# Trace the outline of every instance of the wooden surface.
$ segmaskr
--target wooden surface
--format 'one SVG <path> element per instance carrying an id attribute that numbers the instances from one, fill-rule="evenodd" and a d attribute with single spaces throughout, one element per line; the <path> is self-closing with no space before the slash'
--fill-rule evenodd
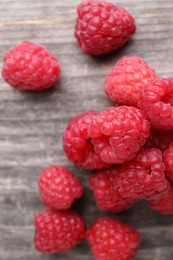
<path id="1" fill-rule="evenodd" d="M 75 210 L 83 215 L 89 226 L 98 216 L 109 215 L 115 216 L 115 214 L 107 214 L 97 210 L 92 194 L 89 190 L 87 183 L 90 173 L 75 167 L 67 159 L 63 153 L 61 137 L 67 123 L 75 115 L 86 110 L 94 109 L 98 111 L 102 111 L 111 104 L 105 96 L 103 90 L 104 77 L 120 56 L 125 55 L 139 55 L 149 63 L 162 76 L 173 77 L 173 0 L 111 0 L 117 4 L 122 5 L 135 15 L 138 30 L 132 41 L 120 50 L 101 58 L 95 58 L 85 54 L 79 49 L 73 36 L 76 11 L 75 9 L 80 0 L 28 0 L 0 0 L 0 54 L 1 68 L 3 54 L 12 46 L 24 40 L 31 40 L 44 45 L 58 57 L 62 70 L 61 81 L 51 90 L 41 93 L 24 93 L 13 90 L 0 78 L 0 260 L 51 260 L 60 259 L 88 260 L 93 259 L 85 240 L 71 251 L 60 255 L 44 256 L 35 251 L 32 242 L 34 233 L 33 222 L 34 213 L 44 208 L 38 198 L 37 185 L 38 174 L 45 166 L 55 163 L 64 164 L 81 179 L 86 189 L 84 197 L 74 205 Z M 144 202 L 140 202 L 134 207 L 125 213 L 117 215 L 118 218 L 134 225 L 141 232 L 142 242 L 136 260 L 173 260 L 173 216 L 162 216 L 153 212 Z"/>

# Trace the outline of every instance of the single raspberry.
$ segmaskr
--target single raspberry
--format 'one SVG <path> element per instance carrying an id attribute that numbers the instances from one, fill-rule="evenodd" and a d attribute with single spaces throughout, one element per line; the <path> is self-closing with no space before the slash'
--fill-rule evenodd
<path id="1" fill-rule="evenodd" d="M 173 183 L 173 142 L 172 142 L 167 150 L 164 151 L 163 156 L 164 161 L 166 170 L 166 174 Z"/>
<path id="2" fill-rule="evenodd" d="M 35 43 L 31 42 L 24 41 L 11 49 L 5 54 L 4 59 L 4 64 L 2 72 L 2 75 L 5 81 L 15 88 L 19 90 L 24 90 L 39 91 L 47 89 L 53 86 L 60 77 L 60 68 L 57 59 L 49 52 L 42 46 Z"/>
<path id="3" fill-rule="evenodd" d="M 104 88 L 106 95 L 113 101 L 118 104 L 124 105 L 128 105 L 137 106 L 137 104 L 139 97 L 139 93 L 150 80 L 156 77 L 156 75 L 155 71 L 148 66 L 146 62 L 141 59 L 141 58 L 135 56 L 133 57 L 122 57 L 115 65 L 111 70 L 107 76 L 105 81 Z"/>
<path id="4" fill-rule="evenodd" d="M 140 236 L 138 232 L 131 226 L 118 220 L 110 218 L 101 218 L 96 220 L 87 231 L 87 239 L 93 253 L 95 260 L 133 260 L 136 253 L 138 249 L 140 241 Z"/>
<path id="5" fill-rule="evenodd" d="M 165 198 L 158 200 L 154 200 L 149 202 L 150 207 L 154 210 L 160 213 L 161 214 L 171 214 L 172 216 L 173 212 L 173 187 L 171 187 L 171 191 L 169 195 Z"/>
<path id="6" fill-rule="evenodd" d="M 169 148 L 169 146 L 173 141 L 173 130 L 167 131 L 165 131 L 157 129 L 151 128 L 150 131 L 150 135 L 146 143 L 147 146 L 150 147 L 155 147 L 161 150 L 162 152 Z"/>
<path id="7" fill-rule="evenodd" d="M 88 130 L 95 150 L 100 156 L 103 161 L 110 164 L 117 163 L 121 163 L 132 160 L 145 142 L 149 134 L 150 125 L 148 121 L 143 114 L 138 108 L 132 107 L 121 106 L 119 107 L 111 107 L 94 117 L 89 126 Z"/>
<path id="8" fill-rule="evenodd" d="M 45 210 L 36 214 L 34 219 L 35 229 L 35 236 L 34 240 L 35 248 L 39 251 L 45 254 L 50 253 L 55 253 L 68 250 L 74 247 L 81 239 L 85 237 L 86 231 L 85 223 L 81 217 L 74 212 L 66 211 L 61 212 L 49 210 Z"/>
<path id="9" fill-rule="evenodd" d="M 44 204 L 53 209 L 58 210 L 64 210 L 70 208 L 74 200 L 81 197 L 83 193 L 83 188 L 79 180 L 63 166 L 55 165 L 53 165 L 46 168 L 41 172 L 38 183 L 39 189 L 40 197 Z"/>
<path id="10" fill-rule="evenodd" d="M 88 53 L 96 55 L 104 54 L 123 46 L 126 42 L 130 40 L 131 36 L 135 33 L 136 29 L 135 22 L 133 16 L 124 9 L 124 8 L 116 6 L 110 3 L 105 1 L 93 0 L 86 0 L 79 4 L 77 8 L 78 18 L 77 16 L 75 31 L 75 35 L 82 50 Z"/>
<path id="11" fill-rule="evenodd" d="M 68 124 L 66 130 L 64 131 L 63 138 L 63 144 L 64 150 L 67 156 L 75 165 L 84 167 L 85 168 L 91 170 L 104 168 L 108 166 L 105 162 L 102 161 L 100 157 L 94 150 L 94 148 L 88 133 L 88 127 L 90 123 L 97 114 L 97 112 L 93 111 L 89 111 L 78 115 Z"/>
<path id="12" fill-rule="evenodd" d="M 105 210 L 113 211 L 118 213 L 131 207 L 136 201 L 135 199 L 127 198 L 122 198 L 119 193 L 117 188 L 114 182 L 115 177 L 116 179 L 116 175 L 118 172 L 118 168 L 114 167 L 108 169 L 103 171 L 103 170 L 98 172 L 90 177 L 90 179 L 89 183 L 92 190 L 93 190 L 97 205 L 100 209 Z"/>
<path id="13" fill-rule="evenodd" d="M 144 113 L 149 120 L 150 120 L 153 127 L 159 129 L 165 130 L 169 130 L 173 129 L 173 106 L 172 108 L 173 100 L 173 80 L 169 79 L 156 78 L 147 84 L 144 88 L 140 93 L 138 104 L 138 106 Z"/>
<path id="14" fill-rule="evenodd" d="M 151 148 L 152 149 L 147 149 L 140 152 L 134 160 L 130 162 L 123 165 L 120 169 L 114 180 L 116 186 L 120 195 L 125 198 L 138 199 L 154 200 L 163 198 L 167 196 L 170 192 L 170 185 L 166 178 L 165 173 L 165 166 L 163 162 L 162 153 L 159 149 Z"/>

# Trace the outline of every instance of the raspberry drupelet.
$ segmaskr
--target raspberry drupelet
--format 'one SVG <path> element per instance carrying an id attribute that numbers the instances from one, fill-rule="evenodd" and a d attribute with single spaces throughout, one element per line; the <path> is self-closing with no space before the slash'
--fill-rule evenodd
<path id="1" fill-rule="evenodd" d="M 119 107 L 110 107 L 106 110 L 96 115 L 90 123 L 88 129 L 92 144 L 94 145 L 94 149 L 100 156 L 103 161 L 110 164 L 121 163 L 132 160 L 140 149 L 144 144 L 149 135 L 150 124 L 141 111 L 135 107 L 131 107 L 121 106 Z"/>
<path id="2" fill-rule="evenodd" d="M 93 190 L 97 205 L 101 210 L 106 210 L 118 213 L 129 208 L 133 206 L 136 201 L 135 199 L 128 198 L 124 198 L 120 195 L 116 186 L 114 182 L 115 177 L 116 179 L 116 174 L 118 174 L 118 168 L 114 167 L 104 170 L 98 172 L 90 177 L 89 184 L 91 189 Z"/>
<path id="3" fill-rule="evenodd" d="M 172 108 L 173 100 L 173 80 L 169 79 L 157 78 L 147 84 L 142 91 L 141 91 L 139 96 L 138 107 L 143 111 L 147 118 L 151 121 L 151 125 L 155 128 L 163 130 L 169 130 L 173 129 L 173 106 Z"/>
<path id="4" fill-rule="evenodd" d="M 114 182 L 117 188 L 120 195 L 125 198 L 138 199 L 155 200 L 161 199 L 167 196 L 170 192 L 170 185 L 166 178 L 165 173 L 165 166 L 163 162 L 162 152 L 159 149 L 153 148 L 149 149 L 141 150 L 134 160 L 121 166 L 118 173 L 115 177 Z"/>
<path id="5" fill-rule="evenodd" d="M 70 211 L 62 211 L 44 210 L 44 211 L 37 213 L 34 218 L 35 232 L 34 243 L 36 249 L 44 254 L 56 253 L 69 250 L 75 246 L 79 241 L 85 237 L 86 233 L 86 227 L 82 217 L 75 213 Z"/>
<path id="6" fill-rule="evenodd" d="M 74 200 L 79 198 L 82 196 L 83 192 L 83 188 L 78 178 L 76 177 L 64 167 L 59 165 L 51 165 L 43 170 L 40 175 L 39 178 L 38 184 L 40 197 L 43 203 L 49 207 L 55 210 L 62 210 L 69 209 L 71 206 Z"/>
<path id="7" fill-rule="evenodd" d="M 169 148 L 164 151 L 163 156 L 164 161 L 166 170 L 166 175 L 168 176 L 172 183 L 173 183 L 173 142 L 172 142 L 169 147 Z"/>
<path id="8" fill-rule="evenodd" d="M 75 35 L 82 50 L 87 53 L 95 55 L 105 54 L 122 46 L 128 41 L 130 40 L 131 36 L 135 33 L 136 29 L 135 22 L 133 16 L 122 7 L 116 6 L 109 2 L 102 0 L 103 1 L 95 0 L 86 0 L 81 2 L 77 8 L 77 16 L 75 31 Z"/>
<path id="9" fill-rule="evenodd" d="M 47 89 L 51 87 L 59 80 L 60 76 L 60 67 L 57 60 L 52 53 L 48 51 L 42 46 L 38 44 L 31 42 L 25 41 L 12 48 L 5 54 L 4 59 L 4 63 L 2 73 L 4 80 L 10 85 L 16 89 L 20 90 L 37 91 L 41 91 Z"/>
<path id="10" fill-rule="evenodd" d="M 173 188 L 171 185 L 171 190 L 170 194 L 166 197 L 162 199 L 158 200 L 154 200 L 149 202 L 150 207 L 154 210 L 161 214 L 169 215 L 173 215 Z"/>
<path id="11" fill-rule="evenodd" d="M 140 242 L 140 236 L 138 232 L 130 225 L 122 222 L 116 219 L 106 217 L 102 218 L 96 220 L 87 231 L 87 239 L 89 244 L 95 260 L 133 260 L 137 252 Z"/>
<path id="12" fill-rule="evenodd" d="M 107 164 L 101 160 L 100 156 L 95 152 L 94 147 L 89 136 L 88 131 L 88 127 L 90 123 L 97 114 L 97 112 L 93 111 L 88 111 L 80 114 L 73 118 L 67 126 L 63 134 L 63 147 L 66 154 L 69 159 L 70 160 L 76 165 L 80 167 L 83 167 L 89 170 L 100 169 L 107 167 L 108 167 L 108 164 Z"/>
<path id="13" fill-rule="evenodd" d="M 148 64 L 140 58 L 136 56 L 128 57 L 125 56 L 120 59 L 111 70 L 108 74 L 105 81 L 104 86 L 104 88 L 105 92 L 109 99 L 118 104 L 123 105 L 128 105 L 137 106 L 137 104 L 139 97 L 139 93 L 150 80 L 156 77 L 156 74 L 154 70 L 148 66 Z"/>

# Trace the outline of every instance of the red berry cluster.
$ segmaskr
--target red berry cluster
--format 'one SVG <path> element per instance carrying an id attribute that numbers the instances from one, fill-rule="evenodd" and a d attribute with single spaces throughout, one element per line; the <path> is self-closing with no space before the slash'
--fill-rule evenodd
<path id="1" fill-rule="evenodd" d="M 52 253 L 56 253 L 69 250 L 75 246 L 79 241 L 85 237 L 90 245 L 96 260 L 97 259 L 117 259 L 121 254 L 121 259 L 132 259 L 135 254 L 136 254 L 140 240 L 140 235 L 134 228 L 129 225 L 115 219 L 107 218 L 101 218 L 95 221 L 90 228 L 86 232 L 86 226 L 84 221 L 81 216 L 72 211 L 69 210 L 74 200 L 81 197 L 83 193 L 83 189 L 79 180 L 63 166 L 56 165 L 52 165 L 43 170 L 40 175 L 38 182 L 38 185 L 40 197 L 44 204 L 50 208 L 36 214 L 34 218 L 35 230 L 35 239 L 34 237 L 35 248 L 39 251 L 45 254 Z M 106 247 L 108 253 L 104 252 Z"/>
<path id="2" fill-rule="evenodd" d="M 90 177 L 89 184 L 94 193 L 97 205 L 100 209 L 112 211 L 117 213 L 127 209 L 134 205 L 136 201 L 140 199 L 147 200 L 151 208 L 162 214 L 173 214 L 173 140 L 172 109 L 173 83 L 172 79 L 162 79 L 143 61 L 137 57 L 123 57 L 117 63 L 106 78 L 104 88 L 106 93 L 111 100 L 121 105 L 117 107 L 110 107 L 101 113 L 90 111 L 76 116 L 67 126 L 63 135 L 63 140 L 64 150 L 68 158 L 75 164 L 90 170 L 98 170 Z M 96 229 L 95 225 L 90 229 L 97 233 L 96 237 L 89 240 L 95 259 L 107 259 L 98 245 L 99 242 L 103 249 L 103 244 L 99 241 L 103 239 L 99 232 L 104 232 Z M 119 259 L 110 248 L 110 250 L 107 254 L 108 259 Z M 103 230 L 107 220 L 102 220 Z M 125 257 L 121 259 L 134 259 Z M 106 248 L 108 242 L 106 239 Z M 98 220 L 97 227 L 99 227 Z"/>
<path id="3" fill-rule="evenodd" d="M 150 207 L 162 214 L 173 214 L 173 79 L 161 79 L 141 58 L 133 56 L 131 57 L 122 57 L 111 70 L 106 77 L 104 85 L 104 91 L 108 98 L 120 106 L 110 107 L 103 112 L 86 111 L 72 119 L 67 126 L 63 134 L 63 146 L 65 154 L 76 166 L 95 171 L 89 180 L 89 186 L 93 191 L 98 207 L 103 210 L 113 211 L 117 213 L 132 207 L 137 201 L 142 199 L 148 201 Z M 118 220 L 104 217 L 96 220 L 88 230 L 82 217 L 69 210 L 75 199 L 79 199 L 83 193 L 83 188 L 79 180 L 63 166 L 53 165 L 43 170 L 40 175 L 38 183 L 40 198 L 45 205 L 50 208 L 36 214 L 34 219 L 35 229 L 35 236 L 34 240 L 36 249 L 43 253 L 55 253 L 71 249 L 83 238 L 87 239 L 96 260 L 133 260 L 140 242 L 140 235 L 133 227 Z M 106 1 L 92 0 L 84 0 L 77 8 L 78 16 L 76 22 L 75 35 L 82 50 L 88 53 L 96 55 L 107 53 L 124 45 L 135 32 L 134 18 L 124 8 L 116 6 Z M 31 42 L 24 42 L 12 48 L 4 57 L 4 65 L 2 73 L 5 80 L 13 87 L 20 90 L 40 91 L 52 87 L 60 77 L 60 67 L 56 58 L 42 46 Z"/>
<path id="4" fill-rule="evenodd" d="M 127 42 L 128 42 L 136 30 L 135 21 L 132 15 L 122 7 L 116 6 L 104 0 L 103 1 L 97 0 L 84 0 L 77 8 L 77 15 L 75 31 L 75 36 L 82 50 L 90 54 L 97 55 L 105 54 L 122 46 Z M 60 79 L 60 67 L 58 62 L 54 55 L 38 44 L 32 42 L 24 41 L 8 51 L 4 57 L 4 66 L 2 72 L 3 77 L 7 83 L 16 89 L 34 91 L 41 91 L 51 87 Z"/>
<path id="5" fill-rule="evenodd" d="M 71 249 L 75 244 L 85 237 L 86 231 L 86 227 L 84 221 L 81 216 L 73 212 L 68 210 L 71 206 L 74 200 L 81 197 L 83 193 L 83 188 L 79 180 L 63 166 L 53 165 L 43 170 L 40 175 L 38 183 L 40 197 L 44 204 L 50 208 L 49 210 L 45 210 L 36 214 L 34 220 L 36 231 L 34 240 L 36 249 L 44 253 L 53 253 Z"/>
<path id="6" fill-rule="evenodd" d="M 89 184 L 94 193 L 97 204 L 100 209 L 119 212 L 132 206 L 137 200 L 142 199 L 147 200 L 150 206 L 157 211 L 164 214 L 172 214 L 173 210 L 173 198 L 172 193 L 173 187 L 173 140 L 172 113 L 173 81 L 170 79 L 162 79 L 143 61 L 137 57 L 123 57 L 116 64 L 106 78 L 104 87 L 106 94 L 111 92 L 111 99 L 121 105 L 116 107 L 110 107 L 106 110 L 100 113 L 96 113 L 85 120 L 85 116 L 87 112 L 81 114 L 72 120 L 75 133 L 79 133 L 80 129 L 84 129 L 83 124 L 77 125 L 77 118 L 82 118 L 85 123 L 85 132 L 87 128 L 87 141 L 82 147 L 82 154 L 76 149 L 82 142 L 86 140 L 81 133 L 80 140 L 69 127 L 72 123 L 70 122 L 63 135 L 64 150 L 68 158 L 75 164 L 91 170 L 85 162 L 89 160 L 91 165 L 91 157 L 87 147 L 88 143 L 92 149 L 92 154 L 99 157 L 101 164 L 92 164 L 92 169 L 97 171 L 90 178 Z M 135 106 L 131 107 L 131 98 L 135 97 Z M 75 161 L 78 156 L 78 162 Z M 85 153 L 85 158 L 82 157 Z"/>

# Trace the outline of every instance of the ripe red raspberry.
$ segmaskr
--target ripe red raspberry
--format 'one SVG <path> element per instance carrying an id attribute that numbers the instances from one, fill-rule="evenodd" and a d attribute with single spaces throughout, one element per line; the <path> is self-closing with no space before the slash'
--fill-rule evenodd
<path id="1" fill-rule="evenodd" d="M 91 226 L 87 232 L 87 239 L 93 253 L 95 260 L 133 260 L 136 253 L 138 249 L 140 241 L 140 236 L 138 232 L 131 226 L 118 220 L 104 217 L 106 218 L 101 218 L 96 220 Z"/>
<path id="2" fill-rule="evenodd" d="M 64 210 L 70 208 L 74 200 L 81 197 L 83 193 L 83 188 L 79 180 L 63 166 L 55 165 L 53 165 L 46 168 L 41 172 L 38 183 L 39 189 L 40 197 L 44 204 L 53 209 L 58 210 Z"/>
<path id="3" fill-rule="evenodd" d="M 137 106 L 138 99 L 139 97 L 139 93 L 150 80 L 156 77 L 156 75 L 155 71 L 148 66 L 146 62 L 139 58 L 140 57 L 124 57 L 119 60 L 111 70 L 107 76 L 105 81 L 104 88 L 106 95 L 113 101 L 118 104 L 124 105 L 128 105 Z"/>
<path id="4" fill-rule="evenodd" d="M 90 177 L 90 181 L 89 182 L 90 186 L 94 193 L 94 194 L 97 204 L 98 207 L 103 210 L 107 210 L 115 212 L 120 212 L 129 208 L 137 201 L 135 199 L 127 198 L 123 198 L 121 197 L 115 184 L 114 185 L 114 180 L 116 177 L 117 172 L 118 174 L 118 168 L 114 167 L 113 167 L 106 170 L 98 172 Z"/>
<path id="5" fill-rule="evenodd" d="M 162 152 L 169 148 L 169 146 L 173 140 L 173 130 L 168 131 L 164 131 L 157 129 L 151 128 L 150 131 L 150 135 L 147 141 L 146 145 L 149 147 L 155 147 L 161 150 Z"/>
<path id="6" fill-rule="evenodd" d="M 167 197 L 163 198 L 164 199 L 150 201 L 150 203 L 149 204 L 152 209 L 160 213 L 161 214 L 173 214 L 173 186 L 172 189 L 170 193 Z"/>
<path id="7" fill-rule="evenodd" d="M 159 149 L 151 148 L 140 152 L 134 160 L 130 162 L 125 164 L 120 168 L 118 173 L 115 178 L 114 182 L 118 190 L 120 195 L 125 198 L 138 199 L 154 200 L 163 198 L 167 196 L 170 192 L 170 183 L 166 180 L 165 171 L 165 166 L 163 162 L 162 153 Z"/>
<path id="8" fill-rule="evenodd" d="M 93 111 L 89 111 L 78 115 L 68 124 L 66 130 L 64 131 L 63 138 L 63 144 L 64 150 L 67 156 L 72 162 L 78 166 L 81 166 L 89 170 L 100 169 L 104 168 L 108 166 L 105 162 L 102 161 L 100 157 L 94 150 L 94 148 L 88 133 L 88 127 L 90 123 L 97 114 L 97 112 Z"/>
<path id="9" fill-rule="evenodd" d="M 150 125 L 148 121 L 143 114 L 138 108 L 132 107 L 121 106 L 119 107 L 111 107 L 94 117 L 89 126 L 89 134 L 92 140 L 92 143 L 96 152 L 98 153 L 103 161 L 110 164 L 117 163 L 121 163 L 132 160 L 145 142 L 149 134 Z"/>
<path id="10" fill-rule="evenodd" d="M 145 86 L 145 87 L 140 93 L 139 99 L 138 106 L 141 109 L 151 122 L 152 126 L 155 128 L 165 130 L 169 130 L 173 129 L 173 106 L 172 108 L 173 100 L 173 80 L 169 79 L 156 78 Z"/>
<path id="11" fill-rule="evenodd" d="M 130 40 L 131 36 L 135 33 L 136 29 L 133 16 L 124 9 L 124 8 L 116 6 L 110 3 L 105 1 L 93 0 L 85 0 L 78 6 L 77 10 L 78 16 L 76 22 L 75 35 L 82 50 L 88 53 L 96 55 L 107 53 L 124 45 L 128 41 Z"/>
<path id="12" fill-rule="evenodd" d="M 5 54 L 4 59 L 4 64 L 2 72 L 2 75 L 5 81 L 15 88 L 19 90 L 24 90 L 39 91 L 47 89 L 53 86 L 60 77 L 60 68 L 57 59 L 49 52 L 42 46 L 35 43 L 31 42 L 24 41 L 11 49 Z"/>
<path id="13" fill-rule="evenodd" d="M 164 151 L 163 156 L 164 161 L 166 170 L 166 175 L 168 176 L 172 183 L 173 181 L 173 142 L 172 142 L 167 150 Z"/>
<path id="14" fill-rule="evenodd" d="M 35 236 L 34 240 L 35 248 L 39 251 L 45 254 L 50 253 L 55 253 L 68 250 L 74 247 L 81 239 L 85 237 L 86 233 L 86 229 L 85 224 L 83 220 L 80 216 L 73 212 L 67 211 L 63 211 L 61 212 L 49 210 L 45 210 L 36 214 L 34 219 L 35 229 Z"/>

